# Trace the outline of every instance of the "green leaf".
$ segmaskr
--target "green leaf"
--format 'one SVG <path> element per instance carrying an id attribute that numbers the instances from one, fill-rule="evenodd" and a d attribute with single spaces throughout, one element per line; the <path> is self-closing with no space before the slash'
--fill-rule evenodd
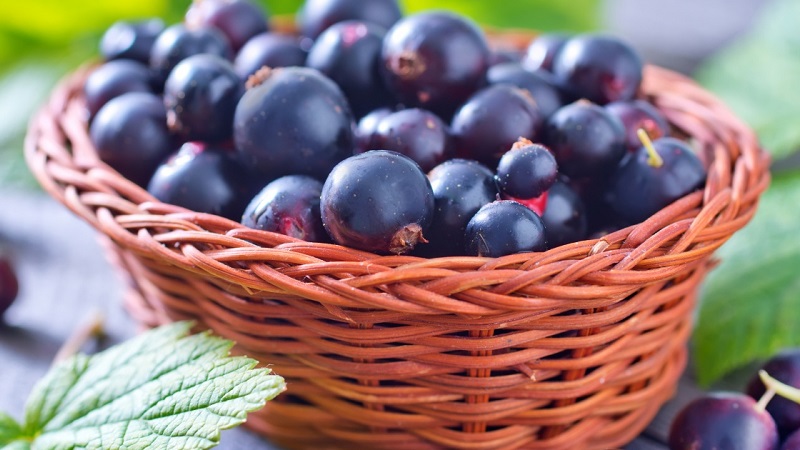
<path id="1" fill-rule="evenodd" d="M 3 446 L 21 438 L 24 434 L 21 426 L 11 417 L 4 413 L 0 412 L 0 446 Z"/>
<path id="2" fill-rule="evenodd" d="M 710 276 L 706 283 L 693 340 L 698 381 L 703 385 L 707 385 L 732 370 L 755 360 L 769 357 L 781 348 L 800 345 L 800 280 L 797 276 L 797 269 L 800 265 L 800 240 L 798 236 L 798 215 L 796 206 L 800 204 L 800 173 L 792 173 L 775 179 L 771 187 L 762 198 L 757 214 L 751 223 L 728 242 L 717 254 L 723 262 Z"/>
<path id="3" fill-rule="evenodd" d="M 795 21 L 800 15 L 800 2 L 793 0 L 780 0 L 771 3 L 751 34 L 708 61 L 696 72 L 696 78 L 706 87 L 721 97 L 743 119 L 752 126 L 759 135 L 764 146 L 777 158 L 784 157 L 800 149 L 800 93 L 796 86 L 796 77 L 800 70 L 800 30 Z"/>
<path id="4" fill-rule="evenodd" d="M 180 323 L 152 331 L 125 343 L 93 356 L 78 355 L 52 369 L 36 386 L 26 407 L 24 434 L 27 440 L 32 440 L 31 449 L 90 449 L 123 448 L 132 450 L 154 448 L 203 449 L 215 446 L 219 441 L 220 430 L 231 428 L 245 422 L 246 414 L 260 408 L 285 388 L 284 380 L 264 368 L 256 369 L 257 361 L 244 357 L 228 357 L 232 342 L 205 333 L 187 336 L 191 324 Z"/>

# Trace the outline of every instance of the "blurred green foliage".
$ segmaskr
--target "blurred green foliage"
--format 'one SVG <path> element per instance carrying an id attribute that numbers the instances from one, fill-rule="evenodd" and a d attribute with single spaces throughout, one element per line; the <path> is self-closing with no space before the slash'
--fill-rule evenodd
<path id="1" fill-rule="evenodd" d="M 22 140 L 28 119 L 45 99 L 58 79 L 82 63 L 96 57 L 98 43 L 103 31 L 116 20 L 155 17 L 163 18 L 167 23 L 179 22 L 190 4 L 190 0 L 138 0 L 134 1 L 104 0 L 34 0 L 8 5 L 11 0 L 3 0 L 5 4 L 0 15 L 0 116 L 3 120 L 0 124 L 0 185 L 19 185 L 34 186 L 21 157 Z M 483 0 L 401 0 L 407 13 L 430 9 L 450 9 L 464 14 L 484 25 L 493 27 L 524 28 L 546 31 L 554 30 L 581 31 L 593 29 L 597 24 L 599 0 L 573 0 L 569 2 L 554 0 L 505 0 L 498 2 Z M 259 0 L 272 15 L 294 14 L 302 4 L 302 0 Z"/>

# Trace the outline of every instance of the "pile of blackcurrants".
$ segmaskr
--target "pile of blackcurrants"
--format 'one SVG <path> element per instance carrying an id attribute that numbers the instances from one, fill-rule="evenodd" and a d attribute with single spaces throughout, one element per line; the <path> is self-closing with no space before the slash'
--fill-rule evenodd
<path id="1" fill-rule="evenodd" d="M 92 140 L 102 160 L 164 202 L 230 218 L 250 227 L 281 233 L 307 241 L 330 242 L 377 253 L 414 254 L 429 257 L 467 255 L 495 257 L 521 252 L 541 251 L 639 222 L 705 183 L 704 166 L 686 143 L 670 136 L 669 124 L 654 106 L 637 97 L 644 67 L 640 58 L 627 44 L 607 35 L 542 35 L 532 41 L 526 53 L 491 47 L 485 33 L 467 18 L 438 10 L 402 17 L 397 0 L 308 0 L 297 16 L 298 34 L 270 32 L 266 12 L 247 0 L 195 0 L 182 23 L 165 28 L 161 21 L 119 22 L 107 30 L 100 45 L 106 62 L 91 73 L 84 86 Z"/>
<path id="2" fill-rule="evenodd" d="M 746 394 L 727 391 L 715 392 L 696 399 L 685 406 L 674 419 L 670 429 L 669 446 L 671 450 L 800 450 L 800 373 L 800 349 L 788 349 L 774 356 L 762 366 L 757 375 L 750 380 L 746 388 Z"/>

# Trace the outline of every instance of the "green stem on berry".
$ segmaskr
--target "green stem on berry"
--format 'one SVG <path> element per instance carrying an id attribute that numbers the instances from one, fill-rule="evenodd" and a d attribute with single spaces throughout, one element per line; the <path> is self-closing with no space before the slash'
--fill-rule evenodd
<path id="1" fill-rule="evenodd" d="M 648 164 L 652 167 L 657 168 L 661 167 L 664 163 L 662 157 L 658 153 L 653 145 L 652 141 L 647 133 L 644 129 L 640 128 L 637 131 L 637 135 L 645 148 L 646 148 L 648 155 Z"/>
<path id="2" fill-rule="evenodd" d="M 800 404 L 800 389 L 795 388 L 779 381 L 771 376 L 764 370 L 759 370 L 759 377 L 766 387 L 767 390 L 758 403 L 757 408 L 764 409 L 769 401 L 776 393 L 781 396 L 794 402 Z"/>

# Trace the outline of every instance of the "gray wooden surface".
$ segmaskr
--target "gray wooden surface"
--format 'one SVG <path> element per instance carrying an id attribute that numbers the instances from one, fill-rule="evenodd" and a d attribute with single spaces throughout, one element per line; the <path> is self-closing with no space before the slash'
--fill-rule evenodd
<path id="1" fill-rule="evenodd" d="M 99 344 L 85 349 L 90 352 L 128 338 L 136 332 L 136 327 L 121 307 L 122 284 L 104 257 L 95 239 L 95 231 L 43 193 L 0 190 L 0 240 L 10 252 L 18 272 L 21 288 L 20 297 L 6 315 L 6 323 L 0 326 L 0 409 L 17 418 L 21 416 L 25 400 L 35 382 L 45 374 L 53 357 L 66 338 L 94 311 L 99 311 L 105 316 L 109 337 Z M 664 449 L 669 424 L 676 411 L 700 392 L 687 378 L 681 381 L 678 395 L 664 407 L 645 433 L 627 447 L 631 450 Z M 273 450 L 278 448 L 242 428 L 223 432 L 221 449 Z"/>

